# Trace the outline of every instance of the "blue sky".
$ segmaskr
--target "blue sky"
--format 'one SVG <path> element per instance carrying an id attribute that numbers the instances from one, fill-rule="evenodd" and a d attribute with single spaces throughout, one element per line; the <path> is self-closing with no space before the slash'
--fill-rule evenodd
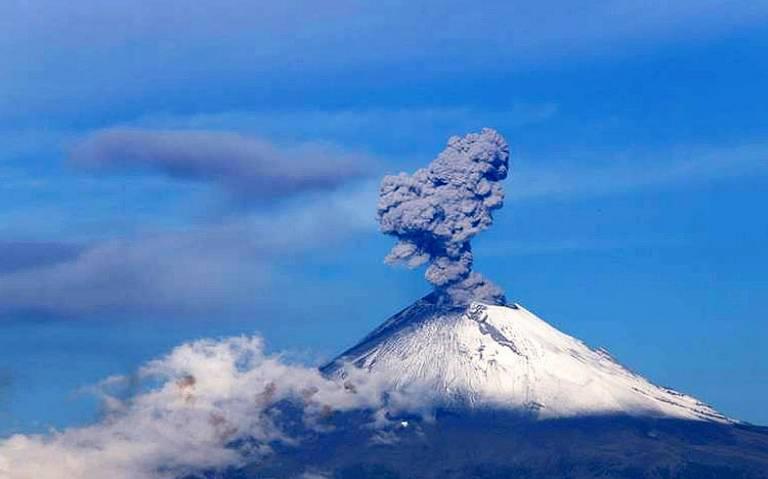
<path id="1" fill-rule="evenodd" d="M 319 12 L 311 2 L 151 2 L 38 2 L 7 1 L 0 8 L 0 251 L 0 435 L 85 423 L 99 415 L 99 405 L 86 389 L 111 374 L 125 374 L 185 340 L 255 332 L 263 334 L 270 348 L 316 363 L 349 345 L 381 321 L 430 289 L 419 273 L 389 268 L 381 261 L 393 242 L 377 233 L 374 215 L 378 181 L 382 174 L 416 169 L 441 151 L 448 137 L 490 126 L 504 133 L 512 148 L 512 166 L 505 208 L 497 212 L 494 227 L 474 240 L 477 269 L 505 288 L 508 297 L 590 344 L 607 348 L 621 361 L 655 381 L 691 393 L 733 417 L 768 425 L 768 363 L 763 348 L 768 339 L 767 221 L 762 209 L 768 199 L 767 1 L 580 2 L 578 8 L 561 0 L 531 3 L 489 2 L 480 9 L 466 2 L 332 2 Z M 195 169 L 178 168 L 177 158 L 195 158 Z"/>

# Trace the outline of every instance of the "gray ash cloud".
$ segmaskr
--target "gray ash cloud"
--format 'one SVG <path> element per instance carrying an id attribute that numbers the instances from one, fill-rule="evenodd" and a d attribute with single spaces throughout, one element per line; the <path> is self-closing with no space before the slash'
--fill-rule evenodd
<path id="1" fill-rule="evenodd" d="M 160 173 L 176 179 L 212 182 L 243 199 L 269 201 L 308 192 L 331 190 L 369 175 L 371 160 L 364 155 L 345 151 L 329 144 L 311 143 L 279 146 L 260 138 L 231 132 L 196 130 L 151 130 L 135 128 L 114 128 L 95 132 L 76 144 L 69 156 L 74 165 L 94 171 L 120 173 L 139 171 Z"/>
<path id="2" fill-rule="evenodd" d="M 501 182 L 508 174 L 509 147 L 503 137 L 493 129 L 484 129 L 479 133 L 449 139 L 447 147 L 429 166 L 409 175 L 405 173 L 384 178 L 381 185 L 378 207 L 378 217 L 382 233 L 396 237 L 398 241 L 385 259 L 389 264 L 404 264 L 412 268 L 427 264 L 425 278 L 439 290 L 445 292 L 456 302 L 466 302 L 473 299 L 497 302 L 504 302 L 502 290 L 477 273 L 472 272 L 473 256 L 470 241 L 474 236 L 491 226 L 493 221 L 492 212 L 503 206 L 504 193 Z"/>

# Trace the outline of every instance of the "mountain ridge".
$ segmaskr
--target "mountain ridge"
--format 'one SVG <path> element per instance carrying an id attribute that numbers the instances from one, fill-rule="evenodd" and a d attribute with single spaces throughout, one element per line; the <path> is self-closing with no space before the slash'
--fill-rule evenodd
<path id="1" fill-rule="evenodd" d="M 321 421 L 308 427 L 297 406 L 284 403 L 276 417 L 301 431 L 295 444 L 272 444 L 275 454 L 223 475 L 227 479 L 724 479 L 768 479 L 768 428 L 733 421 L 693 397 L 654 385 L 622 366 L 603 349 L 593 349 L 544 322 L 519 304 L 506 305 L 481 303 L 457 304 L 437 290 L 395 314 L 356 344 L 319 369 L 328 379 L 339 382 L 350 395 L 380 394 L 387 399 L 384 408 L 328 411 Z"/>
<path id="2" fill-rule="evenodd" d="M 321 368 L 325 375 L 347 380 L 352 367 L 372 374 L 393 390 L 406 392 L 416 390 L 428 395 L 439 404 L 496 407 L 526 411 L 536 417 L 549 418 L 612 414 L 679 418 L 730 423 L 735 422 L 697 399 L 669 388 L 657 386 L 621 365 L 604 349 L 590 347 L 581 341 L 556 329 L 519 304 L 503 305 L 472 302 L 467 305 L 453 304 L 438 293 L 431 293 L 390 318 L 355 345 Z"/>

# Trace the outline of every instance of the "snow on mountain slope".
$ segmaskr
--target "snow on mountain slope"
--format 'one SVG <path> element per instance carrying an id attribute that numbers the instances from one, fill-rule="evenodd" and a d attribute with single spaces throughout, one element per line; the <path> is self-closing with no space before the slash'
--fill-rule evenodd
<path id="1" fill-rule="evenodd" d="M 620 414 L 679 418 L 723 422 L 730 420 L 694 398 L 653 384 L 620 365 L 606 351 L 591 349 L 580 341 L 557 330 L 521 306 L 496 306 L 476 303 L 463 307 L 441 305 L 438 295 L 432 294 L 391 318 L 357 345 L 323 368 L 326 375 L 349 378 L 360 372 L 353 365 L 368 373 L 390 390 L 431 395 L 432 399 L 451 405 L 487 406 L 523 410 L 541 418 L 569 417 L 587 415 Z"/>

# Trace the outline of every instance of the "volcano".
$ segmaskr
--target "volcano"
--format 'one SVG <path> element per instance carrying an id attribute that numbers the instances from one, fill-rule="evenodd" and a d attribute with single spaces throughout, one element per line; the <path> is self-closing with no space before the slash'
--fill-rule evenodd
<path id="1" fill-rule="evenodd" d="M 446 407 L 497 408 L 510 410 L 545 419 L 592 415 L 623 414 L 633 416 L 668 417 L 726 423 L 730 420 L 702 402 L 673 390 L 656 386 L 616 362 L 606 350 L 590 348 L 580 341 L 559 331 L 519 304 L 508 306 L 473 303 L 463 307 L 444 303 L 438 293 L 432 293 L 393 317 L 323 369 L 325 374 L 345 378 L 345 365 L 359 368 L 379 377 L 389 391 L 419 390 L 431 395 L 437 403 Z"/>
<path id="2" fill-rule="evenodd" d="M 506 479 L 768 479 L 768 430 L 729 418 L 692 396 L 655 384 L 624 367 L 604 349 L 594 349 L 551 326 L 519 304 L 508 304 L 502 289 L 473 270 L 472 238 L 492 225 L 494 212 L 502 207 L 504 195 L 501 183 L 509 172 L 509 146 L 498 132 L 486 128 L 479 132 L 449 139 L 446 148 L 427 166 L 412 173 L 385 177 L 381 183 L 377 215 L 382 232 L 398 240 L 385 261 L 413 268 L 424 265 L 426 277 L 434 291 L 385 321 L 382 325 L 319 370 L 337 388 L 361 398 L 383 399 L 370 409 L 336 410 L 329 404 L 321 424 L 307 425 L 297 406 L 289 404 L 273 416 L 302 437 L 293 444 L 274 444 L 274 455 L 237 473 L 242 477 L 364 479 L 371 478 L 446 479 L 483 478 Z"/>
<path id="3" fill-rule="evenodd" d="M 377 384 L 385 394 L 415 396 L 421 406 L 428 404 L 434 413 L 426 416 L 403 409 L 387 412 L 385 428 L 373 410 L 330 414 L 322 432 L 306 433 L 298 446 L 278 446 L 272 457 L 232 474 L 239 478 L 289 478 L 293 477 L 349 479 L 386 478 L 432 479 L 459 478 L 530 479 L 559 478 L 696 479 L 768 479 L 768 429 L 739 422 L 686 394 L 656 385 L 621 365 L 603 349 L 594 349 L 549 325 L 519 304 L 506 305 L 475 302 L 459 306 L 436 291 L 396 314 L 354 346 L 320 369 L 327 378 L 344 383 L 354 394 L 361 380 Z"/>

